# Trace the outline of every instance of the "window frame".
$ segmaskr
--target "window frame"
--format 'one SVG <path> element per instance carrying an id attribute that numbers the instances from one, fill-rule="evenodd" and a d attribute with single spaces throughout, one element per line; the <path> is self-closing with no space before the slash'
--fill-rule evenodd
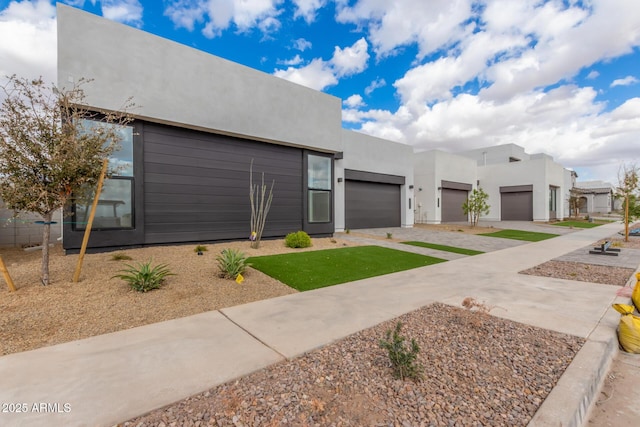
<path id="1" fill-rule="evenodd" d="M 307 185 L 306 192 L 306 216 L 308 224 L 330 224 L 333 220 L 333 204 L 332 200 L 333 190 L 333 165 L 332 158 L 326 155 L 321 155 L 314 153 L 306 153 L 306 181 Z M 325 186 L 312 186 L 310 169 L 312 157 L 328 160 L 328 175 Z M 312 200 L 316 200 L 311 194 L 321 194 L 323 193 L 328 195 L 327 204 L 326 220 L 312 220 L 316 215 L 312 215 Z"/>

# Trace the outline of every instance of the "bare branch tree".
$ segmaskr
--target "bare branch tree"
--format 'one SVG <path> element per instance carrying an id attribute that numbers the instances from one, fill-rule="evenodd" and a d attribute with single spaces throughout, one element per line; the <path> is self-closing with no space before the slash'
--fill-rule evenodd
<path id="1" fill-rule="evenodd" d="M 33 212 L 41 215 L 44 223 L 43 231 L 41 280 L 44 285 L 49 284 L 49 249 L 50 227 L 54 212 L 65 207 L 73 197 L 82 200 L 89 198 L 99 178 L 103 162 L 118 146 L 120 139 L 117 128 L 113 126 L 94 126 L 85 120 L 97 120 L 123 126 L 132 120 L 125 111 L 134 106 L 128 99 L 119 112 L 109 112 L 90 110 L 85 102 L 85 96 L 82 86 L 90 81 L 81 78 L 69 91 L 45 84 L 42 78 L 31 80 L 13 75 L 2 88 L 5 97 L 0 108 L 0 196 L 8 207 L 17 211 Z"/>
<path id="2" fill-rule="evenodd" d="M 577 218 L 579 214 L 580 201 L 581 194 L 579 188 L 574 187 L 569 190 L 568 202 L 569 206 L 570 216 Z"/>
<path id="3" fill-rule="evenodd" d="M 261 185 L 255 184 L 253 182 L 253 159 L 250 166 L 250 190 L 251 218 L 250 222 L 251 228 L 251 233 L 250 237 L 251 241 L 251 247 L 255 249 L 259 248 L 262 235 L 266 221 L 266 218 L 270 208 L 273 197 L 273 188 L 276 180 L 273 181 L 270 189 L 268 195 L 266 193 L 267 187 L 264 183 L 264 173 L 262 173 L 262 178 Z"/>

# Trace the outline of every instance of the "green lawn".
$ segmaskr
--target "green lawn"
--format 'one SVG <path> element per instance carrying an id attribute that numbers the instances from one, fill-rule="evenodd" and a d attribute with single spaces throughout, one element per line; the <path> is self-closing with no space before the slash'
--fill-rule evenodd
<path id="1" fill-rule="evenodd" d="M 480 235 L 492 237 L 504 238 L 534 242 L 540 241 L 559 236 L 557 234 L 543 233 L 527 231 L 506 229 L 491 233 L 481 234 Z"/>
<path id="2" fill-rule="evenodd" d="M 253 267 L 299 291 L 304 291 L 386 274 L 434 264 L 447 261 L 442 259 L 376 246 L 358 246 L 353 247 L 293 253 L 268 256 L 252 257 L 248 260 Z"/>
<path id="3" fill-rule="evenodd" d="M 462 248 L 455 247 L 444 245 L 437 244 L 418 241 L 407 241 L 402 243 L 404 244 L 432 249 L 448 252 L 456 253 L 466 255 L 477 255 L 485 252 L 480 251 Z"/>
<path id="4" fill-rule="evenodd" d="M 582 228 L 591 228 L 599 226 L 605 223 L 601 222 L 597 222 L 575 221 L 562 221 L 560 222 L 552 223 L 552 225 L 559 226 L 569 227 Z"/>

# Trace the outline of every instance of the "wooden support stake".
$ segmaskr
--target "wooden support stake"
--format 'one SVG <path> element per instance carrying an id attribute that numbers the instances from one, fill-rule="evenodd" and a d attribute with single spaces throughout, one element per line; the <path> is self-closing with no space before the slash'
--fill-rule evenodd
<path id="1" fill-rule="evenodd" d="M 10 292 L 15 292 L 16 290 L 15 286 L 11 278 L 7 269 L 1 256 L 0 257 L 0 269 L 2 272 L 5 280 L 8 286 Z"/>
<path id="2" fill-rule="evenodd" d="M 99 179 L 90 214 L 87 225 L 86 226 L 82 244 L 75 272 L 73 278 L 73 282 L 77 283 L 79 280 L 84 257 L 90 234 L 92 225 L 97 207 L 108 165 L 108 159 L 105 158 Z"/>

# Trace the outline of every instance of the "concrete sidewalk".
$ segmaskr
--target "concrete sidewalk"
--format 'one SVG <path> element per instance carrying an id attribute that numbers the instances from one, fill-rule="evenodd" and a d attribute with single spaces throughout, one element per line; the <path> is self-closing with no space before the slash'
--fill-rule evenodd
<path id="1" fill-rule="evenodd" d="M 586 246 L 619 230 L 620 224 L 611 224 L 564 235 L 550 240 L 518 246 L 421 268 L 258 302 L 17 354 L 0 357 L 0 403 L 19 404 L 24 413 L 0 412 L 0 426 L 110 426 L 267 366 L 285 358 L 291 358 L 422 306 L 438 301 L 458 306 L 465 297 L 470 296 L 496 307 L 491 314 L 513 320 L 586 338 L 587 342 L 531 423 L 535 426 L 580 425 L 617 348 L 615 330 L 619 317 L 610 307 L 618 287 L 523 275 L 517 272 Z"/>

